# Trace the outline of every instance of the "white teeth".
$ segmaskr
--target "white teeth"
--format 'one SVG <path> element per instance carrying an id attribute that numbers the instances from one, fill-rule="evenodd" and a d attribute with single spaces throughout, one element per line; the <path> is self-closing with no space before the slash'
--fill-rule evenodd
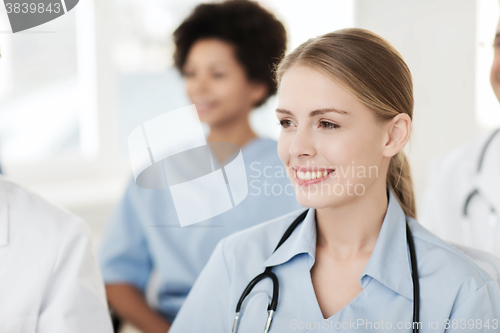
<path id="1" fill-rule="evenodd" d="M 296 173 L 298 178 L 302 180 L 311 180 L 320 178 L 325 177 L 329 174 L 329 172 L 325 170 L 326 171 L 320 171 L 314 172 L 316 171 L 310 172 L 311 171 L 304 172 L 299 170 L 298 169 Z"/>

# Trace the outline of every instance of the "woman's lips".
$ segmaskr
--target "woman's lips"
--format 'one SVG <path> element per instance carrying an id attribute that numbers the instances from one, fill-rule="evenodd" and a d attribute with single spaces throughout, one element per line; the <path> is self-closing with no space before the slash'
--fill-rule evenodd
<path id="1" fill-rule="evenodd" d="M 214 108 L 215 107 L 215 103 L 195 103 L 196 108 L 199 113 L 203 114 L 208 112 Z"/>

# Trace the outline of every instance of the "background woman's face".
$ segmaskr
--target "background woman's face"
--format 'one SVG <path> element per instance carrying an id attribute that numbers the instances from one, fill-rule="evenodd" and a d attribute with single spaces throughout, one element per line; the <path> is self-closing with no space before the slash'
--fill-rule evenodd
<path id="1" fill-rule="evenodd" d="M 196 105 L 200 120 L 207 123 L 211 126 L 222 126 L 241 117 L 247 117 L 253 106 L 263 96 L 256 93 L 256 85 L 248 80 L 245 70 L 236 59 L 234 47 L 229 43 L 216 39 L 203 39 L 194 43 L 189 52 L 183 70 L 186 83 L 187 93 L 192 103 Z"/>
<path id="2" fill-rule="evenodd" d="M 283 75 L 278 93 L 279 102 L 276 114 L 282 126 L 278 144 L 278 153 L 296 190 L 298 202 L 305 207 L 322 208 L 333 206 L 353 199 L 367 192 L 376 182 L 385 181 L 382 175 L 383 169 L 387 170 L 387 161 L 382 154 L 384 143 L 384 127 L 382 122 L 376 119 L 374 113 L 350 93 L 328 77 L 313 69 L 296 64 Z M 298 175 L 299 166 L 314 171 L 319 170 L 322 174 Z M 317 180 L 303 180 L 311 177 Z"/>

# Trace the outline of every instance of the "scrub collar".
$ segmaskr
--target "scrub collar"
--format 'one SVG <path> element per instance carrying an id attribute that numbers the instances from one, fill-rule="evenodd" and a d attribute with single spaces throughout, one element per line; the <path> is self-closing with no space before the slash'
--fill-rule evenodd
<path id="1" fill-rule="evenodd" d="M 408 245 L 406 235 L 406 217 L 397 199 L 392 191 L 388 189 L 388 205 L 386 213 L 376 244 L 368 262 L 360 278 L 360 283 L 364 290 L 372 278 L 410 300 L 413 300 L 413 287 Z M 316 250 L 316 228 L 315 209 L 310 208 L 304 220 L 290 236 L 286 242 L 264 262 L 264 266 L 275 266 L 284 264 L 297 255 L 304 253 L 309 254 L 309 270 L 314 263 Z"/>

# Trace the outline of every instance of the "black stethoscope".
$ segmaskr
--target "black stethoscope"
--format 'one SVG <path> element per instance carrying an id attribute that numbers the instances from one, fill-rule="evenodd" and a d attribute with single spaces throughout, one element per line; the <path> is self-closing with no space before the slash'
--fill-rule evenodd
<path id="1" fill-rule="evenodd" d="M 500 218 L 493 205 L 485 199 L 483 195 L 481 195 L 477 187 L 474 187 L 467 196 L 463 206 L 462 214 L 467 220 L 471 227 L 471 223 L 468 214 L 468 207 L 470 202 L 473 197 L 477 195 L 483 198 L 489 207 L 490 213 L 489 225 L 492 230 L 491 235 L 494 238 L 488 242 L 488 246 L 493 248 L 487 249 L 493 252 L 496 241 L 496 229 L 499 223 Z M 490 136 L 485 143 L 481 152 L 475 174 L 476 176 L 480 174 L 482 167 L 484 158 L 487 150 L 494 138 L 500 131 L 500 129 L 496 129 Z M 465 234 L 465 227 L 463 226 L 462 228 Z M 468 244 L 472 246 L 474 244 Z"/>
<path id="2" fill-rule="evenodd" d="M 269 332 L 273 317 L 277 307 L 279 288 L 279 282 L 277 276 L 272 271 L 272 265 L 265 268 L 264 272 L 255 277 L 247 286 L 243 292 L 236 306 L 236 314 L 233 326 L 232 333 L 237 333 L 240 316 L 240 312 L 243 301 L 248 295 L 257 283 L 266 278 L 270 278 L 273 283 L 273 294 L 271 302 L 268 307 L 268 316 L 265 327 L 264 333 L 268 333 Z M 419 298 L 420 294 L 419 289 L 419 283 L 417 263 L 412 233 L 407 222 L 406 223 L 406 233 L 409 249 L 411 262 L 413 286 L 413 294 L 414 298 L 413 309 L 413 333 L 418 333 L 419 331 L 418 325 L 419 321 Z M 292 224 L 288 228 L 280 240 L 273 253 L 286 241 L 295 229 L 304 219 L 307 214 L 308 210 L 306 210 L 296 218 Z"/>

